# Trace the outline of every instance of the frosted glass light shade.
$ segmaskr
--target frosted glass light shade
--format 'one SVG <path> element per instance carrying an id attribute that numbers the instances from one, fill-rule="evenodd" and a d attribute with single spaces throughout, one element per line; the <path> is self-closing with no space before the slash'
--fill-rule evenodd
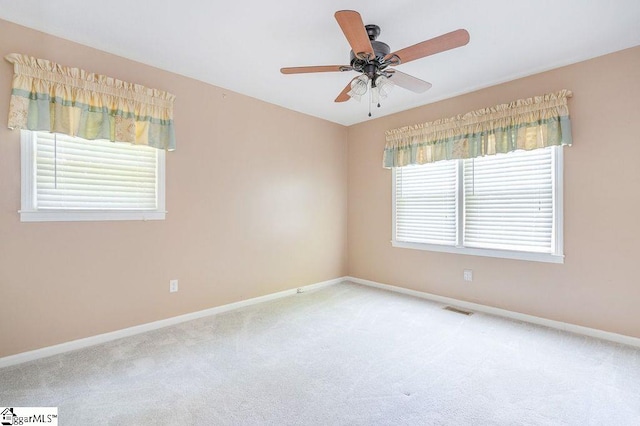
<path id="1" fill-rule="evenodd" d="M 350 93 L 360 96 L 364 95 L 367 91 L 369 82 L 369 78 L 364 74 L 354 79 L 351 83 L 351 89 Z"/>
<path id="2" fill-rule="evenodd" d="M 376 78 L 376 86 L 378 90 L 380 98 L 384 99 L 388 96 L 395 85 L 391 80 L 384 76 L 381 75 Z"/>

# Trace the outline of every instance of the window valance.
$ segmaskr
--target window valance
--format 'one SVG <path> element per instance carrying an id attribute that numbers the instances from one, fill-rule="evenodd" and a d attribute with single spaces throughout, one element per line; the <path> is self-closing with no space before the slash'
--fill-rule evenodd
<path id="1" fill-rule="evenodd" d="M 556 93 L 520 100 L 474 111 L 453 117 L 387 131 L 383 163 L 384 168 L 400 167 L 408 165 L 429 163 L 442 160 L 472 158 L 520 150 L 529 150 L 557 145 L 572 145 L 571 130 L 567 100 L 573 94 L 568 90 L 562 90 Z"/>
<path id="2" fill-rule="evenodd" d="M 4 57 L 15 66 L 10 103 L 8 127 L 12 129 L 23 129 L 55 132 L 88 139 L 103 139 L 151 146 L 160 149 L 175 150 L 175 138 L 173 120 L 173 94 L 78 69 L 64 66 L 45 60 L 14 53 Z"/>

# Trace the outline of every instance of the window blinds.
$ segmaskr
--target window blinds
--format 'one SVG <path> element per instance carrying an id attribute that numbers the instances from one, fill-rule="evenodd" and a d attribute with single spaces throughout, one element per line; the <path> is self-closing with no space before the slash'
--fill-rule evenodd
<path id="1" fill-rule="evenodd" d="M 411 166 L 395 169 L 395 198 L 396 232 L 395 239 L 399 241 L 449 245 L 455 245 L 457 240 L 456 224 L 457 162 L 453 160 L 418 166 Z"/>
<path id="2" fill-rule="evenodd" d="M 509 153 L 464 160 L 464 246 L 551 253 L 553 249 L 553 160 L 553 148 L 546 148 L 529 151 L 518 151 Z"/>
<path id="3" fill-rule="evenodd" d="M 34 206 L 40 209 L 116 210 L 152 210 L 157 208 L 157 149 L 147 146 L 97 140 L 89 141 L 64 135 L 38 131 L 34 136 L 35 162 L 35 192 Z"/>

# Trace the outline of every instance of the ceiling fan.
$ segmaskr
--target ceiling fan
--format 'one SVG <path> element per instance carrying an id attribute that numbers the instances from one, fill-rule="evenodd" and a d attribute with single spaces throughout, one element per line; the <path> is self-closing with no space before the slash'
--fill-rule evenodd
<path id="1" fill-rule="evenodd" d="M 292 67 L 281 68 L 282 74 L 297 74 L 302 73 L 355 71 L 359 73 L 342 91 L 334 102 L 344 102 L 352 98 L 358 100 L 369 91 L 373 103 L 377 103 L 379 108 L 379 99 L 387 96 L 394 84 L 416 93 L 421 93 L 429 89 L 432 85 L 427 82 L 394 69 L 389 68 L 434 54 L 466 45 L 469 41 L 469 33 L 464 29 L 459 29 L 393 52 L 387 44 L 376 40 L 380 33 L 380 28 L 376 25 L 364 25 L 361 16 L 358 12 L 350 10 L 342 10 L 335 13 L 335 17 L 352 49 L 350 53 L 350 65 L 335 65 Z"/>

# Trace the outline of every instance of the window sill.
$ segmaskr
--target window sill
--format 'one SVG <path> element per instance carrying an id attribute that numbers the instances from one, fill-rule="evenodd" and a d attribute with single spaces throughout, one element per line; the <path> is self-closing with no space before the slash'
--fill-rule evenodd
<path id="1" fill-rule="evenodd" d="M 558 255 L 546 253 L 524 252 L 518 251 L 491 249 L 486 249 L 463 247 L 448 246 L 431 244 L 413 243 L 407 242 L 391 241 L 393 247 L 430 251 L 450 253 L 467 255 L 480 256 L 509 259 L 522 260 L 540 262 L 562 264 L 564 263 L 564 255 Z"/>
<path id="2" fill-rule="evenodd" d="M 54 211 L 20 211 L 20 222 L 40 222 L 63 221 L 67 222 L 84 221 L 108 221 L 127 220 L 131 221 L 164 220 L 167 211 L 116 211 L 94 210 L 56 210 Z"/>

